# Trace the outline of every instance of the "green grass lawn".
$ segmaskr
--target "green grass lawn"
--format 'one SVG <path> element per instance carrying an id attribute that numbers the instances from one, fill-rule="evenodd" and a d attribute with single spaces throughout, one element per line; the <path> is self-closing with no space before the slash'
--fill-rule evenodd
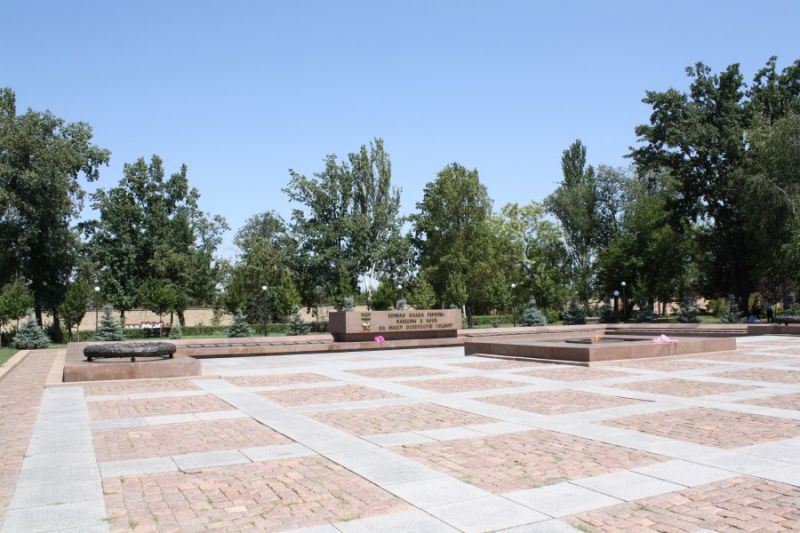
<path id="1" fill-rule="evenodd" d="M 19 351 L 15 348 L 9 347 L 2 347 L 0 350 L 0 365 L 4 364 L 9 359 L 15 354 Z"/>

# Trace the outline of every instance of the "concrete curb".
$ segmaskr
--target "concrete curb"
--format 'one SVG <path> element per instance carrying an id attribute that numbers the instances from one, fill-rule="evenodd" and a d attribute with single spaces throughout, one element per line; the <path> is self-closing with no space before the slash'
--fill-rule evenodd
<path id="1" fill-rule="evenodd" d="M 30 352 L 30 350 L 20 350 L 13 356 L 3 365 L 0 368 L 0 381 L 4 379 Z"/>

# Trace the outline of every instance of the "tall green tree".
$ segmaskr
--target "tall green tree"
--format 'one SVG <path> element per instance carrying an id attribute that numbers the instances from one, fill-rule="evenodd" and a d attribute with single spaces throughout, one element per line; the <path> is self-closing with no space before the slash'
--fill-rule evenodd
<path id="1" fill-rule="evenodd" d="M 412 216 L 415 244 L 418 251 L 420 269 L 433 287 L 441 306 L 464 306 L 470 326 L 475 308 L 492 300 L 496 295 L 496 291 L 508 284 L 494 272 L 497 256 L 497 249 L 491 231 L 490 220 L 492 209 L 492 203 L 486 188 L 480 181 L 477 170 L 470 170 L 457 163 L 452 163 L 439 172 L 436 179 L 426 185 L 422 201 L 417 204 L 417 212 Z"/>
<path id="2" fill-rule="evenodd" d="M 214 255 L 227 226 L 223 218 L 205 213 L 198 208 L 199 190 L 190 187 L 187 168 L 184 164 L 178 172 L 166 177 L 162 160 L 154 154 L 148 164 L 143 158 L 124 166 L 122 178 L 117 186 L 109 189 L 101 188 L 91 195 L 92 206 L 99 212 L 100 218 L 82 225 L 88 240 L 88 254 L 105 298 L 120 310 L 122 318 L 126 311 L 142 303 L 140 289 L 148 279 L 170 286 L 176 293 L 175 309 L 183 325 L 183 311 L 190 301 L 206 304 L 212 301 L 219 274 Z"/>
<path id="3" fill-rule="evenodd" d="M 26 315 L 33 306 L 34 302 L 33 297 L 23 279 L 19 278 L 5 285 L 0 290 L 0 329 L 14 320 L 19 328 L 19 320 Z"/>
<path id="4" fill-rule="evenodd" d="M 64 299 L 61 305 L 61 311 L 65 327 L 67 328 L 69 341 L 72 341 L 72 327 L 78 327 L 85 315 L 88 307 L 88 303 L 91 296 L 91 289 L 88 283 L 84 280 L 80 278 L 69 284 L 67 288 Z"/>
<path id="5" fill-rule="evenodd" d="M 686 69 L 691 81 L 688 93 L 673 88 L 662 92 L 648 91 L 643 101 L 653 108 L 649 123 L 638 126 L 636 131 L 640 145 L 632 150 L 632 156 L 642 171 L 668 171 L 675 180 L 676 190 L 668 205 L 675 218 L 686 222 L 685 227 L 701 227 L 704 231 L 695 233 L 698 245 L 708 252 L 704 270 L 709 272 L 709 289 L 717 294 L 733 293 L 742 307 L 747 308 L 749 295 L 789 238 L 779 227 L 763 231 L 757 219 L 765 217 L 765 210 L 757 191 L 775 198 L 780 195 L 766 174 L 752 170 L 752 146 L 748 132 L 777 122 L 800 107 L 800 59 L 781 72 L 777 72 L 775 58 L 771 58 L 748 87 L 736 63 L 717 74 L 701 62 Z M 778 214 L 784 221 L 788 218 L 785 209 Z"/>
<path id="6" fill-rule="evenodd" d="M 565 306 L 569 298 L 569 273 L 570 263 L 560 226 L 546 216 L 545 207 L 540 203 L 532 202 L 525 205 L 514 203 L 505 205 L 497 215 L 492 218 L 492 233 L 501 253 L 501 258 L 494 267 L 498 270 L 504 270 L 508 272 L 505 277 L 516 285 L 510 295 L 514 308 L 523 308 L 532 297 L 540 308 L 559 310 Z"/>
<path id="7" fill-rule="evenodd" d="M 297 243 L 297 269 L 303 301 L 308 307 L 314 304 L 314 288 L 320 285 L 328 296 L 337 301 L 358 291 L 359 281 L 365 277 L 375 280 L 386 274 L 393 277 L 408 269 L 409 242 L 401 233 L 402 220 L 399 216 L 400 191 L 391 185 L 391 165 L 382 140 L 377 138 L 368 146 L 362 146 L 358 152 L 348 154 L 347 159 L 340 162 L 335 155 L 326 156 L 324 169 L 310 178 L 290 169 L 291 180 L 284 190 L 291 201 L 301 205 L 292 213 L 292 233 Z"/>
<path id="8" fill-rule="evenodd" d="M 579 139 L 562 152 L 562 168 L 563 178 L 556 190 L 546 199 L 546 207 L 559 221 L 563 230 L 569 258 L 572 287 L 579 300 L 586 309 L 593 296 L 593 264 L 596 248 L 597 222 L 597 206 L 598 202 L 594 168 L 586 163 L 586 148 Z"/>
<path id="9" fill-rule="evenodd" d="M 293 271 L 295 250 L 295 243 L 288 234 L 284 221 L 275 212 L 266 212 L 250 217 L 235 236 L 234 241 L 239 250 L 238 261 L 230 270 L 225 291 L 225 307 L 233 315 L 242 309 L 248 317 L 259 323 L 283 318 L 294 310 L 300 302 L 300 296 L 294 281 Z"/>
<path id="10" fill-rule="evenodd" d="M 92 144 L 92 128 L 83 122 L 69 123 L 47 111 L 41 112 L 29 110 L 23 114 L 17 115 L 15 95 L 11 89 L 3 87 L 0 91 L 0 250 L 0 285 L 22 276 L 26 280 L 33 295 L 36 320 L 41 324 L 43 310 L 49 310 L 53 316 L 55 341 L 60 341 L 60 319 L 58 309 L 75 266 L 79 240 L 71 224 L 81 211 L 84 194 L 80 178 L 93 181 L 99 177 L 99 168 L 109 161 L 110 151 Z"/>

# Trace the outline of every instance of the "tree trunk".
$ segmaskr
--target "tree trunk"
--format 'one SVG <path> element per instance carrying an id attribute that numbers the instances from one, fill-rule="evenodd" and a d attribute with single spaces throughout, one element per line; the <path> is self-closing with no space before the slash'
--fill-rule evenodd
<path id="1" fill-rule="evenodd" d="M 51 329 L 52 336 L 51 340 L 55 343 L 63 343 L 63 336 L 60 324 L 60 320 L 57 308 L 54 308 L 52 311 L 53 322 L 52 323 L 52 331 Z"/>
<path id="2" fill-rule="evenodd" d="M 177 313 L 179 323 L 182 328 L 186 326 L 185 320 L 184 311 L 180 309 Z"/>
<path id="3" fill-rule="evenodd" d="M 35 318 L 38 324 L 43 327 L 42 312 L 42 307 L 38 304 L 37 303 L 34 307 Z"/>

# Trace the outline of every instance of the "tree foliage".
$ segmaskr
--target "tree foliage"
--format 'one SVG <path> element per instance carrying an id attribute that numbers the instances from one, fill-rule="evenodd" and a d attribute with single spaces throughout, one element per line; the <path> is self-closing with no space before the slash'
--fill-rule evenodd
<path id="1" fill-rule="evenodd" d="M 102 314 L 96 328 L 95 336 L 95 340 L 102 341 L 119 341 L 124 339 L 123 329 L 121 323 L 113 315 L 113 308 L 109 303 L 103 306 Z"/>
<path id="2" fill-rule="evenodd" d="M 291 179 L 284 191 L 291 201 L 301 205 L 292 212 L 292 233 L 297 243 L 297 272 L 303 302 L 308 306 L 314 305 L 314 288 L 320 285 L 331 300 L 337 301 L 358 291 L 359 278 L 366 276 L 376 280 L 384 275 L 396 276 L 408 269 L 409 241 L 401 235 L 401 220 L 399 214 L 400 191 L 391 185 L 391 164 L 381 139 L 377 138 L 368 146 L 362 146 L 358 152 L 348 154 L 346 160 L 340 162 L 335 155 L 326 156 L 324 169 L 309 178 L 291 169 Z"/>
<path id="3" fill-rule="evenodd" d="M 80 214 L 84 194 L 80 178 L 93 181 L 99 177 L 99 168 L 108 162 L 110 154 L 108 150 L 92 144 L 92 128 L 83 122 L 69 123 L 47 111 L 41 112 L 29 110 L 23 114 L 17 115 L 15 93 L 4 87 L 0 92 L 0 250 L 0 285 L 18 278 L 25 279 L 33 296 L 36 319 L 41 325 L 43 309 L 52 312 L 56 335 L 60 335 L 58 309 L 75 266 L 79 241 L 70 223 Z"/>
<path id="4" fill-rule="evenodd" d="M 61 307 L 61 313 L 63 318 L 64 324 L 68 331 L 69 340 L 72 341 L 72 328 L 79 326 L 85 315 L 88 307 L 88 303 L 91 296 L 91 290 L 88 283 L 84 280 L 79 278 L 68 285 Z"/>
<path id="5" fill-rule="evenodd" d="M 33 316 L 29 316 L 23 323 L 15 335 L 12 341 L 13 346 L 19 349 L 41 349 L 46 348 L 50 345 L 50 340 L 42 328 Z"/>

